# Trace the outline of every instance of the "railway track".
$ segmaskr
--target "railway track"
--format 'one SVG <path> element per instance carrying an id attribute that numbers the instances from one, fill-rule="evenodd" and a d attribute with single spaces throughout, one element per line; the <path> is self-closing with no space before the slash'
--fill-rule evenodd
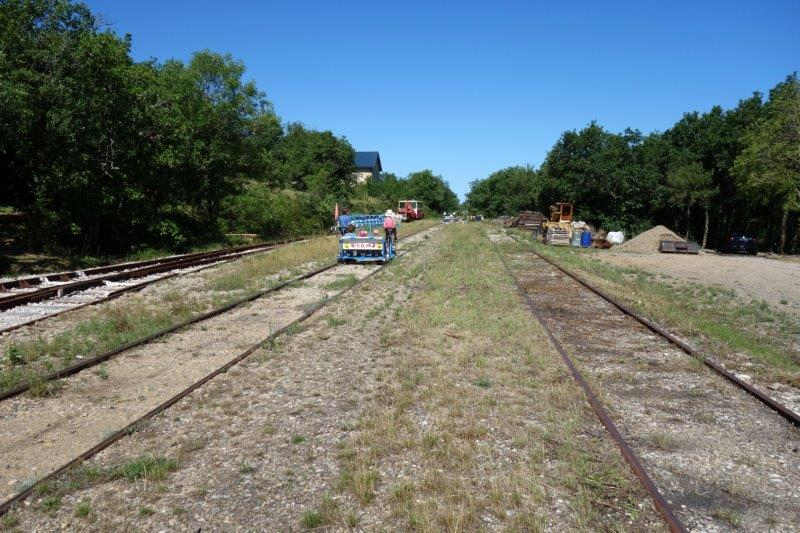
<path id="1" fill-rule="evenodd" d="M 213 266 L 223 262 L 233 261 L 246 255 L 268 251 L 291 241 L 280 243 L 261 244 L 134 262 L 124 263 L 80 270 L 20 278 L 0 282 L 0 334 L 26 326 L 54 316 L 112 299 L 128 292 L 139 290 L 155 282 Z"/>
<path id="2" fill-rule="evenodd" d="M 736 377 L 658 325 L 635 312 L 561 266 L 532 250 L 509 256 L 510 262 L 497 250 L 518 291 L 586 395 L 590 405 L 620 449 L 635 475 L 642 483 L 671 531 L 702 530 L 722 531 L 739 528 L 750 530 L 795 531 L 800 521 L 800 495 L 795 488 L 800 485 L 800 438 L 796 413 Z"/>
<path id="3" fill-rule="evenodd" d="M 211 370 L 159 403 L 142 415 L 137 416 L 123 427 L 104 437 L 94 445 L 76 455 L 70 460 L 46 474 L 8 499 L 0 505 L 0 516 L 9 511 L 13 506 L 26 498 L 42 483 L 54 478 L 72 467 L 89 458 L 127 435 L 140 424 L 167 409 L 218 375 L 225 372 L 245 359 L 267 343 L 311 317 L 315 313 L 347 292 L 359 286 L 366 280 L 384 269 L 388 265 L 365 266 L 340 265 L 336 263 L 332 263 L 226 307 L 191 322 L 194 323 L 238 309 L 241 317 L 255 315 L 244 304 L 288 287 L 295 287 L 298 281 L 313 279 L 320 276 L 329 276 L 336 270 L 356 269 L 365 274 L 352 285 L 305 308 L 302 313 L 273 331 L 267 336 L 261 338 Z M 108 359 L 113 356 L 150 342 L 153 338 L 152 336 L 117 350 L 114 354 L 103 359 L 99 357 L 71 373 L 76 373 Z M 231 342 L 230 333 L 226 331 L 225 342 Z M 136 365 L 143 364 L 141 358 L 135 357 Z M 405 237 L 406 239 L 426 230 L 421 230 Z M 409 249 L 402 251 L 399 255 L 407 254 Z M 181 364 L 173 361 L 172 366 Z M 184 324 L 175 329 L 188 326 Z M 167 335 L 163 331 L 159 336 Z M 34 431 L 38 438 L 40 433 Z M 215 347 L 208 347 L 213 351 Z M 8 456 L 9 461 L 14 459 Z M 50 427 L 46 424 L 42 427 Z M 275 304 L 280 307 L 280 303 Z"/>
<path id="4" fill-rule="evenodd" d="M 753 385 L 741 379 L 721 365 L 685 341 L 658 324 L 591 284 L 580 276 L 549 258 L 537 252 L 533 252 L 541 259 L 553 266 L 621 311 L 682 350 L 687 354 L 693 357 L 738 388 L 746 392 L 796 426 L 800 428 L 800 414 L 796 412 Z"/>

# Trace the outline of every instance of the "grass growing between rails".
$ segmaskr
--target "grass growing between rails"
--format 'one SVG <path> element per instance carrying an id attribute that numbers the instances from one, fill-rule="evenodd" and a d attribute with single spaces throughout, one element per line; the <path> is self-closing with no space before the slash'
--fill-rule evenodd
<path id="1" fill-rule="evenodd" d="M 395 529 L 427 531 L 472 531 L 484 529 L 519 531 L 569 530 L 573 531 L 622 530 L 659 530 L 661 523 L 614 446 L 595 419 L 578 387 L 515 291 L 481 225 L 450 225 L 438 233 L 425 261 L 415 264 L 413 260 L 390 266 L 391 280 L 406 291 L 386 300 L 388 308 L 380 332 L 380 350 L 384 355 L 378 387 L 339 453 L 340 475 L 336 489 L 363 514 L 375 516 Z M 311 528 L 330 524 L 324 503 L 301 525 Z"/>
<path id="2" fill-rule="evenodd" d="M 331 235 L 288 245 L 268 254 L 260 254 L 245 258 L 234 264 L 209 272 L 206 277 L 210 289 L 218 291 L 245 291 L 265 288 L 268 284 L 265 278 L 311 262 L 323 264 L 335 261 L 338 251 L 338 235 Z M 423 220 L 408 224 L 401 224 L 398 230 L 398 238 L 403 237 L 433 226 L 439 220 Z"/>
<path id="3" fill-rule="evenodd" d="M 53 479 L 41 483 L 34 488 L 34 509 L 44 512 L 54 512 L 61 506 L 62 498 L 70 494 L 88 487 L 117 480 L 123 480 L 130 483 L 141 482 L 153 483 L 165 480 L 169 474 L 177 471 L 180 465 L 178 460 L 161 456 L 143 455 L 122 463 L 108 467 L 100 467 L 85 463 L 74 467 Z M 92 512 L 90 501 L 82 500 L 75 507 L 73 515 L 79 518 L 87 518 Z"/>
<path id="4" fill-rule="evenodd" d="M 19 276 L 67 270 L 83 269 L 118 263 L 147 260 L 174 255 L 210 251 L 247 244 L 256 244 L 260 241 L 244 241 L 232 238 L 224 242 L 213 242 L 191 247 L 187 249 L 175 250 L 156 248 L 142 248 L 129 254 L 105 256 L 83 255 L 52 255 L 44 253 L 26 253 L 20 250 L 13 250 L 4 254 L 0 249 L 0 277 L 7 276 Z"/>
<path id="5" fill-rule="evenodd" d="M 334 261 L 337 253 L 337 236 L 326 236 L 290 244 L 267 253 L 253 255 L 204 272 L 200 286 L 170 290 L 155 297 L 142 293 L 127 295 L 123 299 L 74 312 L 89 317 L 53 336 L 6 342 L 0 345 L 0 393 L 27 383 L 33 384 L 29 393 L 36 396 L 51 396 L 57 394 L 59 387 L 43 381 L 43 376 L 74 363 L 80 358 L 91 358 L 185 321 L 202 313 L 218 308 L 267 288 L 310 269 L 309 265 L 321 265 Z M 439 221 L 429 220 L 401 225 L 399 232 L 400 237 L 431 227 Z M 354 279 L 342 278 L 340 288 L 347 288 Z"/>
<path id="6" fill-rule="evenodd" d="M 37 396 L 51 396 L 58 391 L 42 380 L 42 376 L 75 363 L 81 358 L 88 358 L 111 350 L 146 336 L 187 319 L 194 313 L 189 302 L 168 294 L 157 308 L 140 304 L 123 307 L 115 303 L 104 312 L 52 337 L 12 342 L 5 346 L 4 355 L 0 363 L 0 393 L 26 383 L 31 384 L 30 394 Z M 102 368 L 97 372 L 106 373 L 107 380 L 107 371 Z"/>
<path id="7" fill-rule="evenodd" d="M 796 340 L 800 337 L 800 318 L 773 308 L 763 301 L 746 301 L 730 289 L 675 280 L 640 269 L 612 265 L 593 257 L 594 252 L 567 247 L 548 246 L 531 242 L 528 234 L 517 234 L 517 243 L 509 246 L 520 250 L 532 248 L 570 269 L 641 312 L 691 340 L 709 354 L 741 371 L 759 376 L 767 381 L 779 381 L 800 387 L 800 349 Z"/>

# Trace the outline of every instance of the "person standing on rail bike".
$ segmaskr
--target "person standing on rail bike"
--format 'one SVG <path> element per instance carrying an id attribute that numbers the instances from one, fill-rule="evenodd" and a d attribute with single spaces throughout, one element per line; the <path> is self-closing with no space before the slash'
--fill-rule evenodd
<path id="1" fill-rule="evenodd" d="M 338 228 L 341 235 L 344 235 L 346 232 L 351 220 L 349 208 L 344 208 L 342 213 L 338 219 Z"/>
<path id="2" fill-rule="evenodd" d="M 396 230 L 396 222 L 394 216 L 394 214 L 390 208 L 385 213 L 384 223 L 385 237 L 388 243 L 393 246 L 396 244 L 397 235 Z"/>

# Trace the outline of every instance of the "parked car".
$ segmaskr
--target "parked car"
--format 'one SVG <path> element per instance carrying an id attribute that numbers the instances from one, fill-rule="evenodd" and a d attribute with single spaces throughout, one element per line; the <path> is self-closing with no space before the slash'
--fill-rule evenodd
<path id="1" fill-rule="evenodd" d="M 721 248 L 721 253 L 743 253 L 752 255 L 756 255 L 758 251 L 757 242 L 755 238 L 742 234 L 732 234 Z"/>

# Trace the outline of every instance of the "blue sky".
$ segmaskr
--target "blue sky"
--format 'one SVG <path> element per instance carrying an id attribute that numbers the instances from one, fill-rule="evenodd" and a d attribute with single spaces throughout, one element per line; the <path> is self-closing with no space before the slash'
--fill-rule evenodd
<path id="1" fill-rule="evenodd" d="M 135 59 L 189 59 L 193 51 L 204 49 L 230 53 L 245 63 L 248 74 L 268 96 L 283 121 L 297 121 L 347 137 L 356 150 L 379 150 L 385 169 L 401 176 L 426 167 L 443 176 L 462 198 L 470 182 L 508 165 L 538 165 L 563 130 L 581 128 L 593 119 L 614 132 L 632 126 L 646 132 L 666 129 L 688 110 L 705 111 L 715 104 L 730 107 L 756 90 L 765 92 L 800 66 L 800 1 L 638 2 L 325 2 L 89 0 L 87 4 L 120 34 L 132 33 Z"/>

